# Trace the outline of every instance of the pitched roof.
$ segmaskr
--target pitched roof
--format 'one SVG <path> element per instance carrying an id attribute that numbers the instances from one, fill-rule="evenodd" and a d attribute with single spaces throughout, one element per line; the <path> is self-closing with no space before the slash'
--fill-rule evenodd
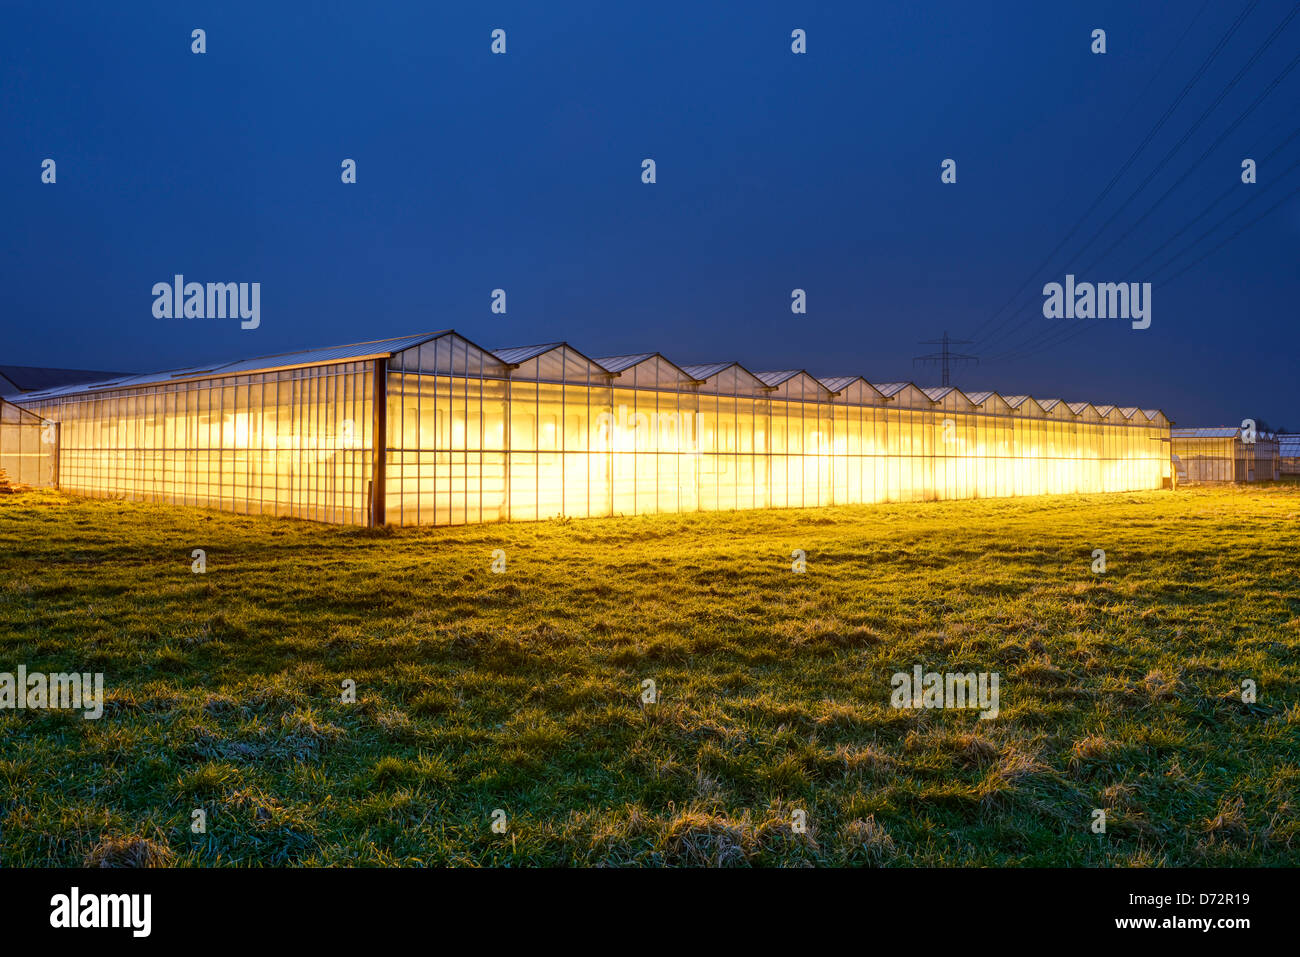
<path id="1" fill-rule="evenodd" d="M 1176 438 L 1235 438 L 1241 433 L 1239 427 L 1214 427 L 1180 428 L 1171 430 L 1171 437 Z"/>
<path id="2" fill-rule="evenodd" d="M 67 386 L 52 388 L 23 396 L 24 400 L 44 398 L 77 393 L 143 386 L 194 378 L 203 378 L 302 366 L 320 365 L 371 358 L 384 358 L 447 334 L 449 329 L 435 333 L 363 342 L 268 355 L 254 358 L 213 363 L 139 375 L 125 374 Z"/>
<path id="3" fill-rule="evenodd" d="M 922 391 L 931 399 L 936 402 L 940 401 L 950 393 L 956 391 L 955 387 L 948 386 L 946 387 L 932 387 L 922 388 Z"/>
<path id="4" fill-rule="evenodd" d="M 778 386 L 799 374 L 801 370 L 794 370 L 757 372 L 752 373 L 767 385 L 774 387 Z"/>
<path id="5" fill-rule="evenodd" d="M 680 368 L 693 378 L 700 380 L 705 380 L 722 371 L 739 364 L 734 362 L 724 362 L 681 366 Z"/>
<path id="6" fill-rule="evenodd" d="M 825 388 L 832 393 L 837 393 L 841 391 L 856 380 L 861 379 L 865 382 L 867 381 L 860 376 L 838 376 L 827 378 L 818 379 Z"/>
<path id="7" fill-rule="evenodd" d="M 473 343 L 449 329 L 424 334 L 267 355 L 254 358 L 199 365 L 141 375 L 0 365 L 0 395 L 9 383 L 21 391 L 10 396 L 25 404 L 58 396 L 146 386 L 192 379 L 200 379 L 379 358 L 395 359 L 399 354 L 450 335 L 478 349 Z M 829 393 L 841 393 L 859 379 L 882 398 L 893 398 L 910 387 L 934 403 L 956 392 L 979 406 L 997 396 L 1015 407 L 1035 402 L 1047 413 L 1059 406 L 1060 399 L 1040 399 L 1022 395 L 1003 396 L 993 391 L 964 392 L 954 387 L 919 388 L 912 382 L 872 383 L 857 375 L 816 377 L 798 369 L 753 373 L 736 361 L 678 366 L 659 353 L 650 352 L 592 359 L 563 341 L 507 348 L 487 354 L 515 367 L 559 348 L 589 363 L 587 375 L 617 374 L 656 357 L 704 387 L 705 381 L 732 368 L 747 383 L 745 395 L 775 389 L 802 373 Z M 1124 408 L 1123 413 L 1131 417 L 1140 411 L 1150 421 L 1163 414 L 1158 409 Z M 1068 406 L 1076 416 L 1091 407 L 1089 403 L 1072 403 Z M 55 375 L 65 377 L 59 385 L 47 385 Z M 1107 411 L 1114 406 L 1100 406 Z"/>
<path id="8" fill-rule="evenodd" d="M 22 392 L 41 391 L 67 385 L 81 384 L 120 377 L 129 373 L 118 372 L 8 365 L 0 365 L 0 378 L 13 385 L 13 391 Z"/>
<path id="9" fill-rule="evenodd" d="M 517 365 L 528 360 L 566 345 L 563 341 L 544 344 L 507 348 L 493 351 L 493 355 L 505 362 L 512 365 Z"/>
<path id="10" fill-rule="evenodd" d="M 642 353 L 633 355 L 605 357 L 596 357 L 594 361 L 602 367 L 612 373 L 618 373 L 658 355 L 657 353 Z"/>

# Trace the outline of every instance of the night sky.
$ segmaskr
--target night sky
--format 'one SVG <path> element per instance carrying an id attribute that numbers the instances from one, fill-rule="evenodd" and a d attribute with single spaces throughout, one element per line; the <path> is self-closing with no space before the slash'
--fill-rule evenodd
<path id="1" fill-rule="evenodd" d="M 789 368 L 938 385 L 939 370 L 912 365 L 924 338 L 971 337 L 982 364 L 954 372 L 959 387 L 1165 409 L 1181 426 L 1231 424 L 1249 416 L 1300 431 L 1300 193 L 1176 279 L 1171 276 L 1300 187 L 1300 68 L 1296 68 L 1226 134 L 1300 51 L 1300 16 L 1289 22 L 1200 124 L 1195 124 L 1297 5 L 1285 0 L 1167 0 L 1163 2 L 657 3 L 70 3 L 7 0 L 0 14 L 0 200 L 4 326 L 0 363 L 139 371 L 451 328 L 490 348 L 565 340 L 592 356 L 659 350 L 681 364 L 735 359 L 753 370 Z M 1045 320 L 1041 287 L 1070 271 L 1081 281 L 1153 283 L 1152 327 L 1138 332 L 1121 320 Z M 196 282 L 261 282 L 261 328 L 243 332 L 237 320 L 154 319 L 151 287 L 179 273 Z M 1040 272 L 1033 272 L 1081 219 L 1246 9 L 1250 12 L 1106 197 Z M 1155 268 L 1227 216 L 1228 220 L 1162 271 Z M 1258 184 L 1241 184 L 1242 158 L 1258 160 Z M 792 289 L 807 290 L 807 315 L 790 312 Z M 506 30 L 507 54 L 490 53 L 492 29 Z M 344 158 L 357 160 L 357 184 L 339 181 Z M 956 159 L 957 183 L 940 182 L 940 163 Z M 207 53 L 191 53 L 192 29 L 206 30 Z M 506 290 L 507 314 L 490 312 L 494 288 Z M 791 53 L 793 29 L 806 30 L 807 54 Z M 57 161 L 57 183 L 41 183 L 43 159 Z M 641 182 L 643 158 L 656 160 L 657 183 Z M 1093 29 L 1106 30 L 1106 54 L 1091 53 Z M 1027 291 L 993 321 L 987 321 L 1022 285 Z"/>

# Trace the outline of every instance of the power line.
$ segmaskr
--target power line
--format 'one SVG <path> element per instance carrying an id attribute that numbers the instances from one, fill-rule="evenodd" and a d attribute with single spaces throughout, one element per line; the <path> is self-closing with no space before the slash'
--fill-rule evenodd
<path id="1" fill-rule="evenodd" d="M 1089 272 L 1146 220 L 1155 210 L 1205 159 L 1214 150 L 1249 116 L 1272 91 L 1300 62 L 1300 53 L 1260 95 L 1201 155 L 1143 214 L 1083 272 Z M 1300 12 L 1299 6 L 1295 12 Z"/>
<path id="2" fill-rule="evenodd" d="M 1121 206 L 1093 235 L 1075 255 L 1081 255 L 1090 245 L 1160 171 L 1169 160 L 1176 154 L 1210 114 L 1216 108 L 1283 30 L 1300 11 L 1299 4 L 1284 19 L 1233 78 L 1215 100 L 1201 115 Z M 1298 54 L 1248 108 L 1220 136 L 1191 166 L 1173 186 L 1180 184 L 1211 151 L 1245 119 L 1300 61 Z M 1144 220 L 1169 193 L 1165 193 L 1138 221 L 1134 228 Z"/>
<path id="3" fill-rule="evenodd" d="M 1086 220 L 1105 199 L 1120 179 L 1163 126 L 1217 57 L 1223 48 L 1258 4 L 1258 0 L 1249 0 L 1246 6 L 1163 114 L 1084 213 L 1039 265 L 1031 272 L 1007 301 L 978 327 L 973 335 L 977 341 L 986 327 L 1008 308 L 1078 230 Z"/>
<path id="4" fill-rule="evenodd" d="M 1300 186 L 1298 186 L 1250 222 L 1240 227 L 1237 231 L 1195 260 L 1189 263 L 1181 270 L 1169 278 L 1166 283 L 1172 282 L 1235 239 L 1293 197 L 1300 193 Z M 1031 357 L 1035 355 L 1054 344 L 1061 344 L 1076 337 L 1089 329 L 1089 325 L 1085 325 L 1071 333 L 1057 343 L 1044 344 L 1021 355 L 1012 357 L 1017 360 Z"/>
<path id="5" fill-rule="evenodd" d="M 1240 236 L 1244 232 L 1258 223 L 1289 200 L 1300 193 L 1300 186 L 1297 186 L 1254 219 L 1240 227 L 1233 233 L 1162 282 L 1166 284 L 1171 283 Z M 1092 325 L 1083 325 L 1055 343 L 1045 343 L 1021 355 L 1010 357 L 1016 359 L 1022 359 L 1030 357 L 1054 345 L 1061 344 L 1087 331 Z"/>
<path id="6" fill-rule="evenodd" d="M 1157 275 L 1186 253 L 1192 249 L 1221 226 L 1246 208 L 1282 180 L 1278 179 L 1263 189 L 1256 191 L 1252 191 L 1253 195 L 1240 207 L 1224 217 L 1156 268 L 1152 273 L 1153 277 Z M 1284 172 L 1284 174 L 1300 167 L 1300 159 L 1296 159 Z"/>
<path id="7" fill-rule="evenodd" d="M 1192 249 L 1215 230 L 1244 210 L 1264 193 L 1276 186 L 1290 172 L 1300 166 L 1300 159 L 1288 167 L 1274 180 L 1260 190 L 1251 190 L 1249 198 L 1179 251 L 1164 262 L 1152 272 L 1153 280 L 1172 263 Z M 1169 247 L 1185 232 L 1201 219 L 1230 193 L 1241 188 L 1239 184 L 1233 184 L 1208 206 L 1156 247 L 1125 274 L 1132 275 L 1141 266 Z M 999 361 L 1020 358 L 1023 351 L 1032 348 L 1034 352 L 1040 351 L 1034 342 L 1035 336 L 1031 336 L 993 357 L 993 361 Z M 1054 329 L 1041 335 L 1040 344 L 1044 347 L 1051 347 L 1072 337 L 1073 329 Z M 1261 162 L 1267 162 L 1300 133 L 1300 126 L 1285 137 Z"/>
<path id="8" fill-rule="evenodd" d="M 1209 115 L 1221 102 L 1242 77 L 1267 49 L 1281 32 L 1300 11 L 1298 5 L 1274 30 L 1213 102 L 1183 135 L 1170 151 L 1158 162 L 1156 166 L 1130 195 L 1075 254 L 1076 257 L 1081 255 L 1115 220 L 1181 148 Z M 1184 174 L 1174 185 L 1182 182 L 1217 145 L 1241 123 L 1294 67 L 1300 60 L 1298 55 L 1242 115 L 1222 133 L 1220 137 Z M 1024 318 L 1017 324 L 1012 326 L 986 343 L 986 348 L 994 343 L 1005 339 L 1014 334 L 1017 329 L 1024 328 L 1030 320 Z M 1139 223 L 1145 219 L 1165 197 L 1163 196 L 1140 218 Z M 1015 318 L 1014 313 L 998 327 L 1004 326 Z M 1105 257 L 1105 252 L 1096 262 Z"/>
<path id="9" fill-rule="evenodd" d="M 1152 86 L 1159 75 L 1163 73 L 1165 69 L 1195 24 L 1210 4 L 1211 0 L 1206 0 L 1189 22 L 1178 39 L 1170 49 L 1155 72 L 1151 75 L 1139 93 L 1131 99 L 1128 108 L 1117 123 L 1122 124 L 1132 113 L 1134 108 Z"/>
<path id="10" fill-rule="evenodd" d="M 1124 275 L 1134 275 L 1138 269 L 1169 246 L 1188 229 L 1207 214 L 1220 202 L 1235 190 L 1240 189 L 1240 185 L 1234 183 L 1203 210 L 1172 234 L 1163 242 L 1159 244 L 1145 257 L 1127 271 Z M 1060 334 L 1061 330 L 1030 330 L 1030 335 L 1014 346 L 1010 345 L 1003 347 L 1003 351 L 994 357 L 994 361 L 998 361 L 1031 345 L 1035 338 L 1040 338 L 1048 345 L 1053 344 Z M 1297 128 L 1280 143 L 1263 159 L 1265 163 L 1279 152 L 1286 144 L 1300 134 L 1300 128 Z M 1225 218 L 1230 218 L 1259 196 L 1259 192 L 1254 192 L 1249 199 Z M 1080 271 L 1078 275 L 1089 275 L 1092 269 L 1103 259 L 1104 255 L 1095 260 L 1085 269 Z M 1015 329 L 1026 329 L 1034 319 L 1025 317 Z M 1260 191 L 1265 191 L 1275 185 L 1275 181 Z M 1293 169 L 1294 165 L 1284 170 L 1283 175 Z M 1213 229 L 1222 224 L 1225 220 L 1220 220 Z M 1300 60 L 1300 56 L 1292 65 L 1293 68 Z M 1005 339 L 1009 337 L 1005 335 L 998 338 Z M 1152 279 L 1156 278 L 1153 272 Z"/>
<path id="11" fill-rule="evenodd" d="M 1282 20 L 1213 102 L 1164 156 L 1142 182 L 1075 254 L 1080 256 L 1140 193 L 1178 151 L 1267 49 L 1282 31 L 1300 11 L 1298 5 Z M 1221 142 L 1245 120 L 1300 61 L 1300 54 L 1265 88 L 1256 99 L 1183 174 L 1143 215 L 1126 233 L 1093 262 L 1093 266 L 1106 256 L 1143 221 Z M 985 349 L 1015 334 L 1017 330 L 1025 328 L 1031 320 L 1024 318 L 1004 331 L 999 331 L 1015 320 L 1017 314 L 1013 313 L 994 329 L 985 344 Z"/>
<path id="12" fill-rule="evenodd" d="M 1300 186 L 1293 190 L 1250 221 L 1243 225 L 1231 235 L 1215 246 L 1211 247 L 1168 278 L 1162 282 L 1173 282 L 1189 269 L 1204 262 L 1255 224 L 1299 192 Z"/>
<path id="13" fill-rule="evenodd" d="M 1234 240 L 1247 230 L 1255 225 L 1300 192 L 1300 186 L 1298 186 L 1283 197 L 1250 222 L 1245 224 L 1230 236 L 1225 239 L 1188 264 L 1178 272 L 1164 280 L 1165 283 L 1171 283 L 1192 268 Z"/>
<path id="14" fill-rule="evenodd" d="M 1234 192 L 1240 190 L 1240 184 L 1234 183 L 1228 187 L 1204 209 L 1173 234 L 1166 240 L 1166 245 L 1176 239 L 1211 211 L 1221 202 Z M 1279 144 L 1259 161 L 1258 166 L 1266 164 L 1292 140 L 1300 134 L 1300 127 L 1297 127 Z M 1130 274 L 1135 273 L 1165 247 L 1162 245 L 1154 250 L 1132 267 Z"/>

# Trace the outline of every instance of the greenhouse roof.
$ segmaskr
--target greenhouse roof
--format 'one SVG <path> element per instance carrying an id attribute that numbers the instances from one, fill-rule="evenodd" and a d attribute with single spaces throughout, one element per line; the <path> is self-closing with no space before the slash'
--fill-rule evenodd
<path id="1" fill-rule="evenodd" d="M 940 401 L 948 395 L 955 391 L 961 395 L 965 395 L 954 387 L 950 386 L 944 386 L 942 387 L 933 387 L 923 388 L 922 391 L 932 400 L 936 402 Z"/>
<path id="2" fill-rule="evenodd" d="M 1240 432 L 1239 427 L 1200 427 L 1198 428 L 1189 428 L 1171 429 L 1172 438 L 1232 438 L 1238 436 Z"/>
<path id="3" fill-rule="evenodd" d="M 0 422 L 7 424 L 26 423 L 39 424 L 45 421 L 35 413 L 0 397 Z"/>
<path id="4" fill-rule="evenodd" d="M 785 370 L 783 371 L 775 371 L 755 372 L 753 374 L 767 385 L 772 387 L 776 387 L 800 374 L 801 370 Z"/>
<path id="5" fill-rule="evenodd" d="M 822 378 L 819 380 L 831 393 L 837 393 L 841 391 L 856 380 L 861 379 L 865 382 L 867 381 L 860 376 L 835 376 L 837 377 Z"/>
<path id="6" fill-rule="evenodd" d="M 154 385 L 187 379 L 205 378 L 297 367 L 333 364 L 339 362 L 388 357 L 451 332 L 451 330 L 434 333 L 268 355 L 256 358 L 193 366 L 140 375 L 121 375 L 101 380 L 48 389 L 42 392 L 25 394 L 21 397 L 24 401 L 81 393 Z"/>
<path id="7" fill-rule="evenodd" d="M 128 375 L 120 372 L 83 370 L 9 365 L 0 365 L 0 395 L 5 395 L 46 390 L 71 385 L 93 382 Z"/>
<path id="8" fill-rule="evenodd" d="M 597 357 L 594 361 L 611 373 L 619 373 L 625 370 L 657 356 L 657 353 L 642 353 L 633 355 L 604 357 Z"/>
<path id="9" fill-rule="evenodd" d="M 996 395 L 1016 407 L 1034 399 L 1023 395 L 1004 397 L 993 391 L 964 392 L 953 387 L 921 388 L 911 382 L 873 383 L 858 375 L 815 377 L 800 369 L 754 373 L 735 361 L 677 366 L 661 354 L 651 352 L 591 359 L 567 343 L 557 342 L 487 351 L 451 329 L 431 333 L 275 354 L 144 374 L 107 374 L 98 379 L 51 386 L 9 397 L 24 404 L 70 395 L 143 387 L 182 381 L 383 358 L 392 359 L 406 352 L 408 358 L 428 350 L 407 352 L 444 337 L 453 337 L 462 351 L 466 347 L 515 367 L 558 351 L 569 365 L 581 359 L 594 375 L 614 375 L 657 357 L 685 374 L 692 382 L 681 383 L 691 389 L 732 368 L 747 384 L 744 389 L 771 391 L 802 374 L 829 393 L 840 393 L 858 380 L 885 399 L 894 399 L 911 388 L 910 395 L 937 403 L 953 393 L 967 397 L 973 404 L 982 404 Z M 1142 410 L 1128 406 L 1153 421 L 1162 414 L 1156 409 Z M 1035 400 L 1046 411 L 1051 411 L 1061 400 Z M 1086 403 L 1070 403 L 1073 413 L 1080 414 L 1090 405 Z M 1186 435 L 1197 430 L 1178 430 L 1176 434 Z M 10 367 L 0 366 L 0 374 Z"/>
<path id="10" fill-rule="evenodd" d="M 566 345 L 563 341 L 544 344 L 508 348 L 494 351 L 493 355 L 502 361 L 512 365 L 516 365 Z"/>
<path id="11" fill-rule="evenodd" d="M 689 365 L 681 366 L 682 370 L 693 378 L 703 381 L 718 373 L 739 364 L 734 362 L 721 362 L 716 363 Z"/>

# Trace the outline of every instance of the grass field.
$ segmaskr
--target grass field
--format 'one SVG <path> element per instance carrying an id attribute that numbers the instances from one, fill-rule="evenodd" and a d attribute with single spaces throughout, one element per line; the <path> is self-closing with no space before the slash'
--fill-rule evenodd
<path id="1" fill-rule="evenodd" d="M 261 865 L 1283 865 L 1300 863 L 1300 486 L 574 521 L 415 531 L 372 531 L 32 492 L 0 498 L 0 671 L 103 671 L 106 702 L 100 721 L 66 711 L 0 711 L 0 863 L 7 866 L 104 864 Z M 1000 673 L 1001 715 L 991 721 L 969 711 L 891 708 L 892 673 L 926 670 Z M 207 573 L 191 572 L 192 549 L 207 550 Z M 1257 703 L 1242 703 L 1242 679 L 1258 683 Z M 654 680 L 660 701 L 642 703 L 642 680 Z M 1093 549 L 1106 550 L 1107 572 L 1092 573 Z M 807 552 L 806 574 L 791 572 L 793 550 Z M 1092 833 L 1093 809 L 1106 811 L 1106 834 Z M 207 833 L 192 833 L 193 810 L 206 812 Z M 492 832 L 493 810 L 505 811 L 508 832 Z M 496 548 L 507 556 L 504 574 L 489 570 Z M 342 702 L 344 680 L 356 681 L 356 703 Z M 806 812 L 806 834 L 790 827 L 797 810 Z"/>

